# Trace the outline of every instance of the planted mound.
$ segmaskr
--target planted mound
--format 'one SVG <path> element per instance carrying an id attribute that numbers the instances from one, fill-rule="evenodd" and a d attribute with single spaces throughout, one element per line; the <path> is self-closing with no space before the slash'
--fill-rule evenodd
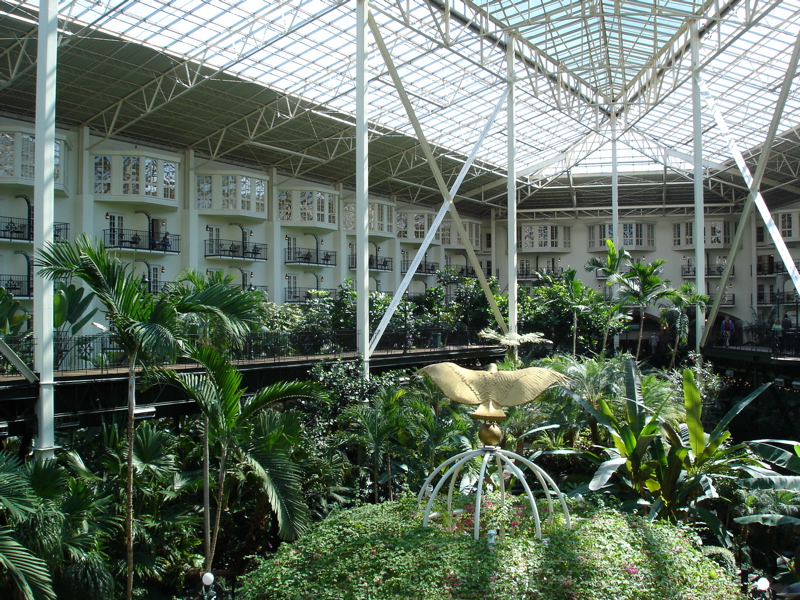
<path id="1" fill-rule="evenodd" d="M 544 525 L 544 541 L 537 541 L 527 527 L 521 526 L 490 550 L 484 538 L 475 543 L 469 535 L 448 532 L 438 527 L 421 528 L 414 501 L 402 501 L 347 510 L 329 517 L 296 543 L 283 545 L 275 555 L 262 561 L 245 579 L 241 597 L 250 600 L 408 600 L 412 599 L 505 600 L 533 599 L 550 600 L 729 600 L 740 597 L 737 586 L 721 567 L 702 555 L 691 532 L 665 523 L 654 523 L 609 510 L 583 509 L 573 517 L 573 530 L 567 530 L 560 521 Z"/>

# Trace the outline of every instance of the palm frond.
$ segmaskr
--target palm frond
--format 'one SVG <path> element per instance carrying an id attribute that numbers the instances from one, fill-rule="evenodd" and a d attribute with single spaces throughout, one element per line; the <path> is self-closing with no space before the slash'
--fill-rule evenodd
<path id="1" fill-rule="evenodd" d="M 25 514 L 33 511 L 32 492 L 27 475 L 19 460 L 14 456 L 4 452 L 0 452 L 0 506 L 9 512 L 13 519 L 21 519 Z"/>
<path id="2" fill-rule="evenodd" d="M 0 564 L 7 572 L 26 600 L 44 600 L 56 598 L 47 566 L 43 561 L 35 556 L 12 537 L 9 529 L 0 527 Z"/>

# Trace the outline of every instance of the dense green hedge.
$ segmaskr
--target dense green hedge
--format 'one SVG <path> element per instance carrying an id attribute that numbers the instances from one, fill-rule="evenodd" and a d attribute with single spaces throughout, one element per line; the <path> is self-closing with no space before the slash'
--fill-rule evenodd
<path id="1" fill-rule="evenodd" d="M 581 508 L 574 514 L 572 531 L 555 521 L 546 527 L 543 542 L 521 534 L 523 527 L 490 550 L 483 539 L 475 544 L 468 535 L 448 533 L 437 527 L 422 528 L 413 501 L 405 500 L 343 511 L 332 515 L 296 543 L 283 545 L 278 553 L 263 561 L 246 577 L 239 597 L 249 600 L 435 600 L 500 599 L 585 600 L 731 600 L 740 596 L 731 576 L 709 559 L 704 558 L 690 532 L 661 522 L 654 523 L 611 510 Z"/>

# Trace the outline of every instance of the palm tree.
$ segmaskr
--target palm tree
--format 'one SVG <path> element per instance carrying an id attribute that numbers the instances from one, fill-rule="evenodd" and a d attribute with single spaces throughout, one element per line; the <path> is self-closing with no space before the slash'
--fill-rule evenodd
<path id="1" fill-rule="evenodd" d="M 477 335 L 481 338 L 496 341 L 506 349 L 506 361 L 514 369 L 518 368 L 521 364 L 518 356 L 518 350 L 519 346 L 525 343 L 539 344 L 540 343 L 548 343 L 551 341 L 546 339 L 542 333 L 534 332 L 524 334 L 520 334 L 515 332 L 500 333 L 487 328 L 480 331 Z"/>
<path id="2" fill-rule="evenodd" d="M 619 284 L 621 294 L 625 302 L 638 306 L 640 310 L 640 323 L 636 353 L 637 360 L 640 352 L 643 335 L 645 311 L 646 307 L 669 295 L 671 291 L 667 281 L 662 279 L 664 259 L 657 259 L 650 263 L 631 263 L 629 272 L 623 275 L 619 274 L 612 276 L 612 282 Z"/>
<path id="3" fill-rule="evenodd" d="M 220 531 L 221 518 L 227 507 L 226 481 L 231 457 L 255 474 L 277 518 L 280 536 L 286 539 L 293 539 L 307 527 L 307 511 L 299 491 L 300 483 L 296 469 L 286 454 L 260 446 L 257 439 L 269 437 L 271 421 L 260 414 L 271 404 L 299 397 L 324 400 L 326 395 L 317 384 L 310 382 L 277 383 L 260 389 L 250 397 L 241 386 L 242 376 L 238 369 L 223 357 L 216 349 L 207 346 L 192 348 L 187 355 L 203 366 L 204 373 L 180 373 L 162 368 L 153 369 L 148 376 L 149 384 L 160 383 L 176 387 L 197 403 L 203 413 L 208 445 L 217 447 L 219 464 L 217 476 L 216 509 L 213 528 L 209 529 L 209 502 L 210 488 L 209 453 L 204 452 L 204 486 L 206 558 L 206 570 L 211 569 Z"/>
<path id="4" fill-rule="evenodd" d="M 46 563 L 17 541 L 12 534 L 14 530 L 0 525 L 0 566 L 10 577 L 25 600 L 43 600 L 56 598 L 51 579 Z M 24 469 L 16 458 L 4 453 L 0 453 L 0 508 L 11 521 L 23 520 L 34 510 L 32 489 Z"/>
<path id="5" fill-rule="evenodd" d="M 254 300 L 239 289 L 220 283 L 198 290 L 177 287 L 174 292 L 155 296 L 142 289 L 140 278 L 132 273 L 129 263 L 122 263 L 115 254 L 108 252 L 101 241 L 80 234 L 73 243 L 49 242 L 38 253 L 37 266 L 41 267 L 39 274 L 50 279 L 65 279 L 76 277 L 84 282 L 100 301 L 111 325 L 111 335 L 128 358 L 128 400 L 126 441 L 128 446 L 126 489 L 126 538 L 127 568 L 126 599 L 131 600 L 133 592 L 133 476 L 134 472 L 133 455 L 136 397 L 136 367 L 161 362 L 175 356 L 181 342 L 180 316 L 189 313 L 205 314 L 223 324 L 232 338 L 242 338 L 248 333 L 248 324 L 254 317 Z"/>
<path id="6" fill-rule="evenodd" d="M 399 440 L 409 453 L 406 461 L 411 482 L 415 487 L 422 483 L 443 461 L 445 457 L 470 448 L 470 439 L 475 438 L 469 433 L 477 423 L 466 415 L 469 409 L 464 405 L 455 403 L 446 398 L 439 388 L 428 375 L 416 379 L 408 394 L 408 404 L 404 410 L 403 426 L 399 434 Z"/>
<path id="7" fill-rule="evenodd" d="M 562 387 L 588 402 L 594 407 L 598 407 L 601 399 L 609 400 L 617 398 L 621 395 L 622 369 L 624 354 L 609 359 L 603 356 L 593 357 L 571 357 L 567 355 L 561 355 L 555 358 L 542 361 L 548 367 L 569 377 L 568 383 Z M 597 422 L 594 418 L 589 417 L 589 422 L 592 444 L 599 444 L 601 440 Z M 566 414 L 563 408 L 560 412 Z M 567 398 L 572 397 L 567 393 Z"/>
<path id="8" fill-rule="evenodd" d="M 674 366 L 679 346 L 687 343 L 688 339 L 690 321 L 687 308 L 694 307 L 696 312 L 704 312 L 709 299 L 708 295 L 698 293 L 693 283 L 687 282 L 670 292 L 666 297 L 673 305 L 661 308 L 662 319 L 666 322 L 671 319 L 671 324 L 675 329 L 675 341 L 670 364 L 671 370 Z"/>
<path id="9" fill-rule="evenodd" d="M 572 355 L 575 356 L 577 352 L 578 314 L 584 312 L 589 309 L 591 305 L 590 290 L 581 280 L 576 278 L 576 269 L 567 269 L 564 273 L 563 280 L 566 292 L 565 296 L 572 314 L 572 332 L 573 334 Z"/>
<path id="10" fill-rule="evenodd" d="M 623 248 L 619 252 L 611 239 L 606 239 L 607 251 L 607 255 L 605 260 L 595 257 L 590 258 L 584 265 L 585 270 L 591 272 L 597 272 L 605 276 L 607 285 L 614 285 L 617 276 L 622 275 L 624 270 L 632 263 L 632 256 Z M 612 305 L 608 320 L 604 328 L 602 351 L 604 352 L 607 344 L 609 331 L 615 321 L 623 320 L 626 318 L 625 311 L 625 303 L 616 303 L 615 301 Z"/>
<path id="11" fill-rule="evenodd" d="M 362 449 L 369 464 L 373 490 L 373 500 L 376 505 L 379 501 L 379 491 L 380 471 L 385 457 L 387 465 L 388 488 L 391 494 L 392 485 L 391 468 L 391 446 L 398 432 L 399 427 L 400 399 L 405 393 L 403 389 L 387 387 L 380 390 L 371 401 L 350 406 L 342 413 L 345 420 L 351 424 L 352 431 L 345 439 Z"/>

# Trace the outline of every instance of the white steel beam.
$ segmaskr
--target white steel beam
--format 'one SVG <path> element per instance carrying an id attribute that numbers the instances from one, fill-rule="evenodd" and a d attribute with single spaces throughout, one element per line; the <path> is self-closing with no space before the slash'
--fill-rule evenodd
<path id="1" fill-rule="evenodd" d="M 409 268 L 376 330 L 371 342 L 369 352 L 374 352 L 382 334 L 398 305 L 414 273 L 419 265 L 447 211 L 449 211 L 458 232 L 464 242 L 467 253 L 475 268 L 490 307 L 502 330 L 508 331 L 489 287 L 459 216 L 453 204 L 453 195 L 447 188 L 432 151 L 425 137 L 410 101 L 406 94 L 401 80 L 375 20 L 370 13 L 368 20 L 371 31 L 411 123 L 416 133 L 421 148 L 425 154 L 440 192 L 445 200 L 439 210 Z M 478 149 L 505 100 L 501 98 L 497 105 L 493 116 L 488 122 L 470 157 L 463 167 L 462 172 L 454 186 L 455 192 L 460 185 Z"/>
<path id="2" fill-rule="evenodd" d="M 790 59 L 770 126 L 765 140 L 755 176 L 753 177 L 715 101 L 698 77 L 702 97 L 713 114 L 717 126 L 725 138 L 729 149 L 749 188 L 750 193 L 742 211 L 738 228 L 731 245 L 731 251 L 708 317 L 712 325 L 716 316 L 718 307 L 725 289 L 746 224 L 753 206 L 757 207 L 775 246 L 795 287 L 796 293 L 800 295 L 800 274 L 776 224 L 758 189 L 769 159 L 770 150 L 780 124 L 780 119 L 793 82 L 800 56 L 800 36 L 798 36 Z M 705 345 L 712 326 L 705 330 L 701 345 Z"/>

